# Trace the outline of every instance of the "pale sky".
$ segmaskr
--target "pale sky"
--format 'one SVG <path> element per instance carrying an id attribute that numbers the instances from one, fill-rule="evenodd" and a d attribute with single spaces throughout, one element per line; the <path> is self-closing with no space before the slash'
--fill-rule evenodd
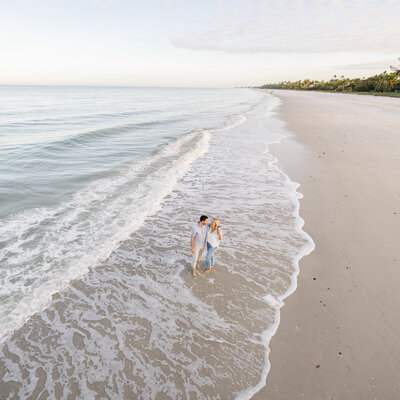
<path id="1" fill-rule="evenodd" d="M 285 80 L 309 79 L 330 79 L 334 74 L 352 77 L 362 77 L 388 70 L 400 55 L 400 0 L 70 0 L 0 0 L 0 84 L 89 85 L 219 87 L 257 85 Z"/>

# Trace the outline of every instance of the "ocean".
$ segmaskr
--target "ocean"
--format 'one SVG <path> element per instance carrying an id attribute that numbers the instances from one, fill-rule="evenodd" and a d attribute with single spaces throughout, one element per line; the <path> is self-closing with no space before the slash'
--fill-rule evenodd
<path id="1" fill-rule="evenodd" d="M 268 344 L 279 323 L 279 310 L 285 297 L 295 290 L 299 259 L 313 249 L 313 241 L 302 229 L 303 222 L 299 216 L 298 185 L 281 171 L 269 147 L 285 136 L 284 124 L 275 117 L 280 101 L 267 94 L 248 89 L 197 89 L 102 87 L 44 87 L 4 86 L 0 89 L 0 346 L 1 392 L 10 396 L 40 398 L 154 398 L 248 398 L 263 386 L 269 369 Z M 220 219 L 224 237 L 216 256 L 216 269 L 208 276 L 191 277 L 190 228 L 203 214 Z"/>

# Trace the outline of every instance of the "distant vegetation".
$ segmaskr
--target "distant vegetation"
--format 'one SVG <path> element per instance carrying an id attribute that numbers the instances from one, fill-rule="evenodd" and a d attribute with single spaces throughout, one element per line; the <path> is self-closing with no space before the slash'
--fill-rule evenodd
<path id="1" fill-rule="evenodd" d="M 339 78 L 335 75 L 330 81 L 320 81 L 307 79 L 295 81 L 296 82 L 284 81 L 279 83 L 262 85 L 261 88 L 266 89 L 279 89 L 302 90 L 332 91 L 339 92 L 362 92 L 370 94 L 388 94 L 393 93 L 394 96 L 400 95 L 400 63 L 399 66 L 391 66 L 390 68 L 391 72 L 384 71 L 383 73 L 366 78 L 356 78 L 352 79 L 342 76 Z"/>

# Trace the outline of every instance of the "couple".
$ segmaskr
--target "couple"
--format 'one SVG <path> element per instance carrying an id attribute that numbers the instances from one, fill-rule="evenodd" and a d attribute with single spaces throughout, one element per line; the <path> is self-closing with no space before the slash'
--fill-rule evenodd
<path id="1" fill-rule="evenodd" d="M 196 268 L 200 268 L 200 260 L 205 246 L 207 246 L 206 265 L 205 273 L 209 273 L 214 266 L 214 254 L 217 249 L 222 238 L 222 233 L 218 219 L 213 219 L 211 223 L 208 222 L 208 216 L 202 215 L 199 222 L 193 225 L 191 232 L 191 249 L 193 256 L 192 266 L 193 270 L 193 277 L 197 276 Z"/>

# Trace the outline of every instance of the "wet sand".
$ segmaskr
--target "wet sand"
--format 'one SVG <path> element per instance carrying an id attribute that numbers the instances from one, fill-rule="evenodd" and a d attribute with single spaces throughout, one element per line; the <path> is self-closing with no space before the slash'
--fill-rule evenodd
<path id="1" fill-rule="evenodd" d="M 400 100 L 395 98 L 286 91 L 273 91 L 283 101 L 279 114 L 293 134 L 273 148 L 281 167 L 294 180 L 301 184 L 299 191 L 305 196 L 300 202 L 300 214 L 305 221 L 304 229 L 314 240 L 316 247 L 313 253 L 300 261 L 300 272 L 297 291 L 285 300 L 285 305 L 281 310 L 281 324 L 271 342 L 270 369 L 265 388 L 252 398 L 273 400 L 304 399 L 400 399 L 400 319 L 398 310 L 400 306 Z"/>

